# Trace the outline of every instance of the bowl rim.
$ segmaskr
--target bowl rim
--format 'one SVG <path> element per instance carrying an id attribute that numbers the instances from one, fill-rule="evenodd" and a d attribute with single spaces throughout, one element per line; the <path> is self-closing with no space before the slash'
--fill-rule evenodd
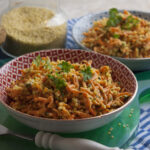
<path id="1" fill-rule="evenodd" d="M 0 44 L 0 48 L 3 53 L 11 58 L 13 58 L 13 59 L 17 57 L 17 56 L 14 55 L 8 52 L 3 48 L 3 43 L 1 46 Z"/>
<path id="2" fill-rule="evenodd" d="M 119 63 L 119 65 L 121 65 L 125 67 L 132 76 L 134 78 L 135 82 L 135 89 L 134 93 L 130 99 L 123 105 L 120 107 L 116 109 L 111 112 L 98 116 L 91 117 L 87 118 L 75 119 L 71 120 L 63 119 L 54 119 L 41 117 L 35 116 L 25 113 L 22 112 L 15 109 L 10 106 L 5 102 L 1 99 L 1 95 L 0 98 L 0 103 L 9 110 L 12 111 L 19 116 L 21 116 L 32 119 L 35 119 L 47 121 L 48 121 L 65 122 L 67 122 L 65 123 L 80 121 L 80 122 L 84 121 L 89 120 L 99 119 L 109 115 L 114 114 L 118 112 L 118 113 L 129 105 L 135 98 L 137 94 L 138 88 L 138 83 L 136 78 L 133 72 L 125 65 L 121 62 L 109 56 L 105 55 L 92 51 L 87 51 L 90 53 L 97 54 L 95 55 L 100 55 L 113 60 L 115 63 Z M 73 49 L 63 48 L 59 48 L 57 49 L 51 49 L 41 50 L 33 52 L 27 53 L 15 58 L 10 61 L 6 63 L 1 67 L 0 66 L 0 71 L 1 73 L 1 69 L 13 62 L 14 62 L 18 59 L 24 56 L 26 56 L 26 58 L 29 54 L 33 54 L 37 52 L 56 51 L 66 50 L 71 51 L 78 51 L 82 53 L 82 52 L 84 53 L 88 52 L 82 49 Z"/>
<path id="3" fill-rule="evenodd" d="M 106 13 L 110 12 L 108 11 L 101 11 L 97 13 L 90 13 L 79 18 L 79 20 L 77 20 L 77 21 L 73 26 L 72 30 L 72 34 L 73 40 L 77 43 L 80 48 L 82 48 L 87 51 L 94 51 L 86 47 L 78 41 L 75 35 L 75 31 L 78 25 L 82 19 L 85 19 L 91 17 L 91 18 L 97 16 L 97 15 L 102 16 Z M 100 54 L 112 57 L 113 58 L 120 60 L 129 61 L 136 61 L 140 60 L 141 61 L 150 60 L 150 57 L 140 58 L 127 58 L 112 56 L 100 53 Z M 118 9 L 119 12 L 124 12 L 122 11 L 126 10 L 132 13 L 135 12 L 143 14 L 148 15 L 150 16 L 150 12 L 146 11 L 134 10 L 130 9 L 132 10 L 124 9 Z M 140 18 L 142 18 L 141 16 Z"/>

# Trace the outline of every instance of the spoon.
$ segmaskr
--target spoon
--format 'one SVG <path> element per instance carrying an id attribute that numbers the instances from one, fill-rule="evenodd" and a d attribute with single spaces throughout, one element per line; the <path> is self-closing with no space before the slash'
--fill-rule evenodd
<path id="1" fill-rule="evenodd" d="M 41 131 L 37 132 L 37 134 L 33 137 L 28 136 L 16 133 L 10 130 L 4 126 L 0 124 L 0 135 L 4 135 L 8 134 L 27 140 L 34 141 L 36 145 L 36 146 L 45 148 L 45 149 L 49 148 L 53 150 L 124 150 L 117 147 L 108 147 L 99 143 L 90 140 L 78 138 L 64 138 L 55 134 L 47 133 Z"/>

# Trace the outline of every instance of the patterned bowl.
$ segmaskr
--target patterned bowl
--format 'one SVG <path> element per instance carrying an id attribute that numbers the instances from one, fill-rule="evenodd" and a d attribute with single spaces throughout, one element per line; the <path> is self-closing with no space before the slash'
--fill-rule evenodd
<path id="1" fill-rule="evenodd" d="M 104 11 L 106 12 L 101 12 L 97 14 L 90 14 L 83 17 L 77 21 L 73 28 L 72 32 L 73 38 L 79 46 L 80 47 L 85 50 L 91 51 L 92 50 L 86 47 L 81 43 L 84 37 L 83 33 L 88 31 L 93 25 L 93 22 L 102 19 L 104 17 L 108 17 L 109 13 L 108 11 Z M 126 65 L 133 71 L 142 71 L 150 69 L 150 65 L 146 65 L 150 63 L 150 58 L 129 58 L 113 57 L 114 58 L 120 61 Z M 150 21 L 150 13 L 146 12 L 139 11 L 135 11 L 129 10 L 129 12 L 130 12 L 136 16 Z M 123 10 L 118 10 L 121 12 L 123 12 Z"/>
<path id="2" fill-rule="evenodd" d="M 23 123 L 29 126 L 40 130 L 56 132 L 61 132 L 65 133 L 78 132 L 86 131 L 97 128 L 106 124 L 114 119 L 133 101 L 135 96 L 137 92 L 138 86 L 136 79 L 133 73 L 124 65 L 118 61 L 113 59 L 113 58 L 93 52 L 80 50 L 58 49 L 59 50 L 56 49 L 52 50 L 44 50 L 26 54 L 14 59 L 6 64 L 1 68 L 0 69 L 0 101 L 10 114 L 11 115 L 18 120 Z M 113 79 L 120 82 L 126 90 L 133 93 L 133 95 L 128 101 L 128 102 L 121 107 L 112 112 L 105 114 L 101 116 L 98 116 L 85 119 L 67 120 L 62 120 L 50 119 L 32 116 L 15 110 L 8 105 L 7 102 L 7 95 L 5 89 L 10 86 L 10 83 L 14 80 L 15 80 L 19 78 L 21 74 L 20 70 L 29 67 L 29 66 L 34 58 L 39 55 L 42 57 L 47 56 L 53 61 L 55 61 L 58 59 L 62 59 L 73 62 L 80 62 L 83 60 L 91 60 L 94 62 L 92 63 L 93 67 L 98 68 L 103 65 L 109 65 L 112 69 L 113 70 L 112 75 Z"/>

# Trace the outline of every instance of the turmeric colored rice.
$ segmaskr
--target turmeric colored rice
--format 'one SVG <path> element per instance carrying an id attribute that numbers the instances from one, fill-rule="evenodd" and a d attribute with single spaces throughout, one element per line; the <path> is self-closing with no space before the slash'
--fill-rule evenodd
<path id="1" fill-rule="evenodd" d="M 25 69 L 21 71 L 22 75 L 19 79 L 11 83 L 11 87 L 7 88 L 7 93 L 9 100 L 9 105 L 13 108 L 17 110 L 34 116 L 55 119 L 65 119 L 70 120 L 77 119 L 86 118 L 103 115 L 103 114 L 111 112 L 125 104 L 128 100 L 132 93 L 127 92 L 124 88 L 122 88 L 120 83 L 113 81 L 111 74 L 113 72 L 109 66 L 103 66 L 98 69 L 91 67 L 92 61 L 84 61 L 81 63 L 73 63 L 62 60 L 50 61 L 49 57 L 42 57 L 38 56 L 32 63 L 30 67 Z"/>
<path id="2" fill-rule="evenodd" d="M 93 27 L 88 30 L 90 31 L 85 32 L 84 35 L 85 36 L 82 42 L 83 45 L 88 48 L 94 51 L 104 54 L 117 57 L 130 58 L 141 58 L 150 57 L 150 22 L 138 17 L 133 15 L 127 11 L 125 9 L 123 13 L 119 13 L 117 9 L 113 8 L 109 10 L 109 16 L 108 18 L 104 18 L 93 23 Z"/>

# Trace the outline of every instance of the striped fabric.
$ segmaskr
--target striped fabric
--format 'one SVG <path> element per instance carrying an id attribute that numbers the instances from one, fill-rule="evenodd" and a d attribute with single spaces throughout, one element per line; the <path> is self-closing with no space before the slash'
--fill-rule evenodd
<path id="1" fill-rule="evenodd" d="M 136 150 L 150 150 L 150 103 L 146 103 L 146 104 L 141 105 L 140 110 L 141 108 L 140 122 L 138 132 L 136 137 L 132 143 L 130 144 L 130 148 L 132 148 Z"/>
<path id="2" fill-rule="evenodd" d="M 141 110 L 140 123 L 139 127 L 138 132 L 135 139 L 132 142 L 129 147 L 130 148 L 136 150 L 150 150 L 150 102 L 149 104 L 143 105 L 141 105 Z M 79 48 L 77 44 L 74 41 L 72 37 L 72 28 L 74 24 L 75 24 L 78 19 L 73 19 L 68 21 L 68 28 L 67 33 L 66 48 L 78 49 Z"/>
<path id="3" fill-rule="evenodd" d="M 73 20 L 69 20 L 67 24 L 67 31 L 66 44 L 66 48 L 77 49 L 80 47 L 74 42 L 72 35 L 72 29 L 73 25 L 77 22 L 78 19 L 71 19 Z"/>

